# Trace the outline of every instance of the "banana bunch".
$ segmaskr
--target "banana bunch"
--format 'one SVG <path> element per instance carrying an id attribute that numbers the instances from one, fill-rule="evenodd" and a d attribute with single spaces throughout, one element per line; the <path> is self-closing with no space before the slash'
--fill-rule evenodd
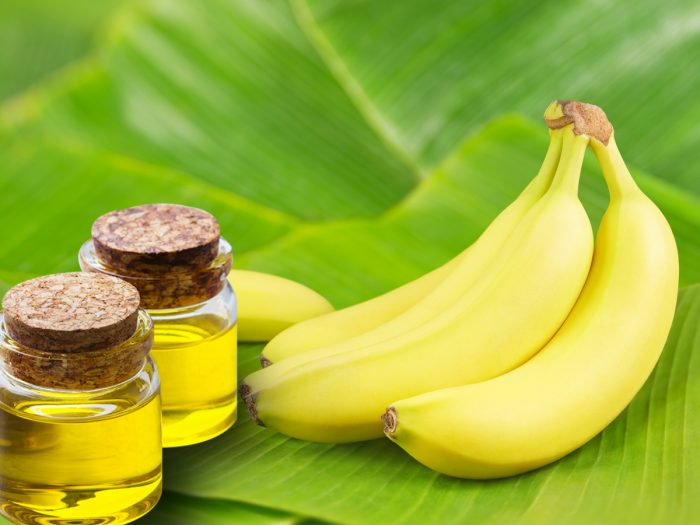
<path id="1" fill-rule="evenodd" d="M 657 361 L 671 325 L 677 293 L 678 261 L 674 239 L 664 216 L 634 183 L 615 145 L 612 128 L 599 107 L 572 101 L 554 101 L 545 112 L 551 141 L 539 173 L 511 205 L 501 213 L 474 244 L 444 266 L 400 288 L 365 303 L 299 323 L 275 337 L 262 352 L 263 369 L 245 378 L 240 392 L 254 421 L 294 437 L 323 442 L 346 442 L 388 436 L 420 462 L 440 472 L 459 477 L 489 478 L 513 475 L 547 464 L 578 448 L 609 424 L 626 406 L 645 381 Z M 577 195 L 583 156 L 589 144 L 597 157 L 610 191 L 610 203 L 593 245 L 591 225 Z"/>
<path id="2" fill-rule="evenodd" d="M 626 167 L 611 132 L 591 137 L 591 146 L 600 164 L 610 192 L 610 203 L 599 229 L 592 268 L 580 297 L 563 326 L 535 357 L 516 370 L 489 381 L 425 394 L 395 402 L 383 416 L 387 435 L 425 465 L 444 473 L 460 477 L 489 478 L 513 475 L 550 463 L 582 445 L 606 427 L 629 403 L 648 377 L 657 361 L 671 326 L 677 294 L 678 262 L 674 237 L 663 215 L 635 184 Z M 562 114 L 559 123 L 567 122 L 569 118 Z"/>
<path id="3" fill-rule="evenodd" d="M 268 341 L 284 330 L 301 321 L 319 316 L 333 310 L 332 305 L 321 295 L 300 283 L 274 275 L 252 271 L 234 269 L 229 274 L 228 279 L 235 291 L 238 302 L 238 336 L 241 341 Z M 285 297 L 284 303 L 279 300 L 279 296 Z"/>

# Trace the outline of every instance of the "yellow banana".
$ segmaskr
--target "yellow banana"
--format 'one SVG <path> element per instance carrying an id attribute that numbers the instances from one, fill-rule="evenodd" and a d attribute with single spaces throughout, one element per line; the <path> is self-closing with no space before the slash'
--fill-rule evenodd
<path id="1" fill-rule="evenodd" d="M 283 330 L 296 323 L 332 311 L 333 307 L 326 299 L 313 290 L 297 282 L 277 276 L 253 271 L 239 270 L 232 270 L 228 278 L 234 288 L 238 302 L 238 338 L 243 341 L 268 341 Z"/>
<path id="2" fill-rule="evenodd" d="M 274 362 L 317 348 L 350 338 L 375 328 L 405 311 L 436 286 L 448 275 L 457 263 L 457 257 L 415 280 L 367 301 L 305 320 L 286 329 L 273 338 L 266 346 L 260 357 L 263 366 L 268 366 Z"/>
<path id="3" fill-rule="evenodd" d="M 294 367 L 301 363 L 376 344 L 406 332 L 408 328 L 415 328 L 434 318 L 437 314 L 456 303 L 474 284 L 482 275 L 520 221 L 549 187 L 557 167 L 562 145 L 561 132 L 551 135 L 550 145 L 539 173 L 521 193 L 518 198 L 499 215 L 473 244 L 447 263 L 432 272 L 389 293 L 366 302 L 298 324 L 281 333 L 266 346 L 261 355 L 261 362 L 265 366 L 292 358 L 285 366 Z"/>
<path id="4" fill-rule="evenodd" d="M 580 292 L 589 269 L 593 242 L 590 222 L 577 196 L 578 180 L 588 137 L 574 134 L 573 125 L 561 129 L 563 145 L 558 167 L 550 187 L 525 216 L 492 262 L 490 268 L 461 299 L 431 320 L 417 327 L 405 326 L 405 333 L 377 344 L 286 367 L 283 362 L 257 372 L 245 379 L 241 392 L 251 415 L 258 422 L 294 437 L 319 441 L 342 442 L 374 438 L 382 435 L 381 415 L 390 401 L 438 389 L 484 380 L 506 372 L 528 359 L 547 342 L 564 321 Z"/>
<path id="5" fill-rule="evenodd" d="M 438 391 L 396 402 L 385 414 L 386 434 L 420 462 L 437 471 L 454 476 L 470 478 L 493 478 L 518 474 L 552 462 L 581 446 L 601 431 L 625 408 L 647 379 L 658 359 L 671 326 L 676 301 L 678 280 L 678 260 L 675 242 L 668 223 L 655 205 L 639 190 L 625 166 L 603 113 L 599 109 L 601 126 L 591 142 L 609 188 L 611 199 L 597 236 L 592 268 L 580 298 L 562 328 L 540 353 L 520 368 L 486 382 Z M 578 103 L 562 103 L 566 114 Z"/>

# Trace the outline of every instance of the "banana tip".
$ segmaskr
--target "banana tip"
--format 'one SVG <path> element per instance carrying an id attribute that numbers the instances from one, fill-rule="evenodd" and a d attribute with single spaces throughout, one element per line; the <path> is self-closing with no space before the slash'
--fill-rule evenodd
<path id="1" fill-rule="evenodd" d="M 264 427 L 265 426 L 258 416 L 256 404 L 256 395 L 251 393 L 251 389 L 246 383 L 242 383 L 239 388 L 239 393 L 241 398 L 245 404 L 248 412 L 251 418 L 256 424 Z"/>
<path id="2" fill-rule="evenodd" d="M 586 135 L 599 141 L 607 145 L 613 131 L 613 129 L 604 111 L 599 107 L 595 105 L 571 100 L 557 100 L 550 105 L 545 112 L 544 118 L 546 123 L 550 129 L 558 129 L 573 124 L 574 128 L 574 133 L 578 135 Z"/>
<path id="3" fill-rule="evenodd" d="M 388 437 L 392 438 L 396 431 L 398 424 L 398 418 L 395 410 L 393 407 L 389 407 L 381 417 L 384 424 L 384 432 Z"/>
<path id="4" fill-rule="evenodd" d="M 272 361 L 267 358 L 262 352 L 259 357 L 260 363 L 263 369 L 273 364 Z"/>

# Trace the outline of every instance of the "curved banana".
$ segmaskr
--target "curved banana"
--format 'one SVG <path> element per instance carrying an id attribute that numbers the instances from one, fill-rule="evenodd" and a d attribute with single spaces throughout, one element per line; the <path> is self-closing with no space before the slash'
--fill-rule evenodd
<path id="1" fill-rule="evenodd" d="M 611 200 L 598 232 L 591 272 L 580 298 L 562 328 L 541 352 L 523 366 L 507 374 L 482 383 L 438 391 L 396 402 L 385 414 L 386 434 L 420 462 L 442 473 L 465 478 L 493 478 L 518 474 L 557 460 L 587 442 L 619 415 L 646 381 L 658 359 L 671 326 L 676 301 L 678 281 L 678 260 L 674 238 L 667 222 L 659 210 L 637 187 L 624 164 L 609 127 L 603 129 L 591 142 L 610 190 Z M 574 103 L 563 103 L 565 113 Z"/>
<path id="2" fill-rule="evenodd" d="M 260 357 L 263 367 L 293 357 L 296 359 L 284 365 L 292 367 L 304 362 L 376 344 L 406 332 L 431 320 L 440 312 L 455 304 L 474 284 L 481 276 L 525 215 L 550 186 L 558 163 L 562 145 L 562 133 L 555 133 L 551 136 L 548 151 L 538 174 L 513 202 L 499 214 L 475 242 L 446 264 L 420 278 L 384 295 L 357 305 L 296 325 L 278 335 L 264 349 Z"/>
<path id="3" fill-rule="evenodd" d="M 268 366 L 273 363 L 307 351 L 354 337 L 362 333 L 369 331 L 399 315 L 417 302 L 443 280 L 457 263 L 457 257 L 419 278 L 374 298 L 351 306 L 300 322 L 286 329 L 274 337 L 266 346 L 260 357 L 263 366 Z"/>
<path id="4" fill-rule="evenodd" d="M 504 373 L 527 360 L 546 343 L 561 325 L 578 297 L 590 266 L 593 242 L 590 222 L 577 196 L 578 181 L 588 136 L 574 134 L 572 125 L 561 130 L 563 146 L 558 168 L 549 190 L 526 215 L 493 261 L 490 270 L 456 303 L 425 324 L 384 342 L 304 363 L 290 369 L 275 364 L 246 378 L 241 391 L 250 413 L 257 422 L 294 437 L 318 441 L 343 442 L 374 438 L 382 435 L 381 415 L 391 401 L 438 389 L 484 380 Z"/>
<path id="5" fill-rule="evenodd" d="M 332 311 L 333 307 L 325 298 L 313 290 L 297 282 L 277 276 L 259 272 L 243 270 L 232 270 L 227 278 L 234 288 L 238 302 L 238 336 L 241 341 L 268 341 L 283 330 L 296 323 Z"/>

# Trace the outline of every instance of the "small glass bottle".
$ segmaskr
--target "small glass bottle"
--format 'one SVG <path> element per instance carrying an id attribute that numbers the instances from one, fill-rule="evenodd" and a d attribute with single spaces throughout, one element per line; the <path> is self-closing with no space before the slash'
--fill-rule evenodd
<path id="1" fill-rule="evenodd" d="M 40 277 L 17 285 L 5 294 L 0 321 L 0 512 L 15 523 L 40 525 L 113 524 L 128 523 L 147 513 L 160 499 L 162 457 L 160 423 L 159 379 L 149 355 L 153 334 L 152 324 L 146 312 L 139 309 L 139 295 L 134 287 L 113 277 L 81 273 L 69 273 Z"/>
<path id="2" fill-rule="evenodd" d="M 236 419 L 237 383 L 237 320 L 236 297 L 227 279 L 232 263 L 231 247 L 220 235 L 219 225 L 212 215 L 199 209 L 169 204 L 152 204 L 114 211 L 99 217 L 92 226 L 92 238 L 81 247 L 79 260 L 82 270 L 116 276 L 133 284 L 141 293 L 141 306 L 147 310 L 153 320 L 155 333 L 152 353 L 161 378 L 161 393 L 163 405 L 163 447 L 175 447 L 199 443 L 217 436 L 232 426 Z"/>

